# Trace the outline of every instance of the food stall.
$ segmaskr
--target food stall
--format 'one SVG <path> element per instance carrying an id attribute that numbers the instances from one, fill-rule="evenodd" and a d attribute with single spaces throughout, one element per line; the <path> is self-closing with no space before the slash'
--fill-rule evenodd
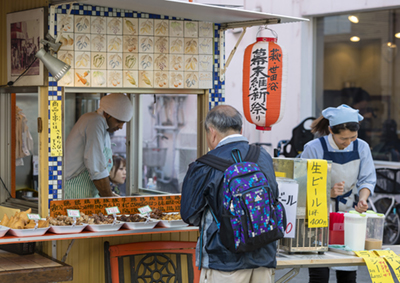
<path id="1" fill-rule="evenodd" d="M 192 159 L 206 153 L 205 135 L 201 122 L 209 108 L 224 102 L 224 31 L 228 29 L 301 21 L 305 19 L 185 2 L 153 0 L 147 1 L 113 1 L 111 8 L 108 1 L 95 0 L 71 4 L 66 1 L 53 1 L 44 11 L 49 34 L 63 44 L 55 56 L 72 67 L 58 82 L 53 75 L 45 76 L 43 82 L 36 85 L 38 89 L 39 189 L 39 214 L 43 217 L 49 215 L 54 216 L 62 210 L 65 216 L 67 208 L 77 208 L 86 214 L 98 212 L 113 204 L 123 213 L 136 213 L 141 206 L 151 204 L 151 209 L 162 208 L 167 212 L 179 211 L 180 195 L 164 193 L 156 196 L 142 196 L 146 191 L 141 189 L 149 180 L 144 171 L 149 172 L 151 167 L 159 167 L 160 155 L 153 156 L 145 152 L 155 153 L 150 140 L 148 148 L 146 141 L 138 138 L 138 132 L 146 130 L 146 118 L 139 115 L 148 106 L 142 103 L 141 97 L 155 101 L 152 115 L 158 116 L 158 105 L 168 106 L 168 101 L 174 101 L 173 114 L 154 126 L 155 136 L 170 135 L 172 157 L 177 152 L 191 152 Z M 122 91 L 130 96 L 136 112 L 132 121 L 127 126 L 128 183 L 128 193 L 141 195 L 117 199 L 113 198 L 97 200 L 63 200 L 64 164 L 64 145 L 70 124 L 69 118 L 73 109 L 69 103 L 71 97 Z M 38 236 L 21 237 L 8 235 L 2 238 L 2 244 L 30 242 L 40 242 L 45 253 L 72 266 L 74 270 L 74 282 L 100 282 L 104 281 L 103 262 L 103 244 L 106 240 L 113 244 L 146 241 L 196 241 L 198 236 L 197 227 L 168 227 L 145 231 L 124 229 L 112 232 L 83 232 L 66 236 L 48 233 Z M 186 127 L 194 127 L 194 134 L 185 145 L 176 140 L 177 129 L 185 122 L 180 112 L 187 97 L 195 98 L 192 108 L 184 109 L 186 116 L 195 116 L 195 123 Z M 33 85 L 22 78 L 13 87 L 1 91 L 7 93 L 18 92 L 18 88 Z M 10 9 L 9 13 L 44 6 L 47 2 L 34 5 Z M 157 183 L 167 182 L 168 178 L 158 178 Z M 15 197 L 15 188 L 11 185 L 11 194 Z M 188 159 L 179 166 L 186 168 Z M 157 152 L 165 152 L 158 144 Z M 146 168 L 137 165 L 145 162 Z M 195 146 L 187 147 L 194 140 Z M 6 150 L 5 158 L 10 158 Z"/>

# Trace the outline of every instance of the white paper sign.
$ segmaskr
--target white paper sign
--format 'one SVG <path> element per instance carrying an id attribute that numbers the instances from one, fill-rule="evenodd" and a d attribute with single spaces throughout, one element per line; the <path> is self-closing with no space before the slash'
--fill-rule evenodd
<path id="1" fill-rule="evenodd" d="M 67 209 L 67 213 L 69 217 L 75 217 L 79 218 L 80 216 L 80 211 L 75 209 Z"/>
<path id="2" fill-rule="evenodd" d="M 41 218 L 39 214 L 27 214 L 28 219 L 33 220 L 40 220 Z"/>
<path id="3" fill-rule="evenodd" d="M 279 189 L 279 194 L 280 194 L 278 198 L 285 208 L 287 220 L 287 224 L 285 232 L 285 238 L 294 238 L 296 229 L 296 215 L 298 195 L 298 183 L 291 181 L 277 180 Z"/>
<path id="4" fill-rule="evenodd" d="M 146 214 L 151 212 L 152 210 L 149 205 L 144 206 L 139 208 L 138 209 L 141 214 Z"/>
<path id="5" fill-rule="evenodd" d="M 120 213 L 119 209 L 116 205 L 115 207 L 111 207 L 105 208 L 108 215 L 112 214 L 116 214 Z"/>

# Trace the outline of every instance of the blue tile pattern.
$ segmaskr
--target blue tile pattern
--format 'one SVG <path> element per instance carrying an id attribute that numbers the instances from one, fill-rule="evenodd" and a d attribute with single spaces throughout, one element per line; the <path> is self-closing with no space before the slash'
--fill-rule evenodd
<path id="1" fill-rule="evenodd" d="M 150 14 L 127 10 L 105 7 L 94 6 L 74 3 L 70 14 L 77 15 L 87 15 L 94 16 L 117 17 L 144 18 L 183 20 L 179 18 L 161 15 Z M 224 82 L 219 81 L 219 72 L 221 56 L 219 48 L 219 43 L 220 25 L 216 24 L 214 26 L 215 30 L 214 39 L 215 39 L 214 54 L 213 88 L 209 90 L 209 108 L 225 103 L 225 93 Z M 48 160 L 49 164 L 49 205 L 51 200 L 62 200 L 62 173 L 63 157 L 50 157 L 50 128 L 49 130 L 49 155 Z M 50 100 L 62 100 L 62 87 L 57 86 L 57 82 L 52 77 L 49 73 L 48 99 L 49 103 L 49 119 L 50 117 Z M 67 14 L 71 4 L 63 4 L 56 7 L 56 12 L 54 22 L 57 23 L 57 14 Z M 55 35 L 57 35 L 57 27 L 55 24 L 54 31 Z M 222 59 L 224 60 L 224 55 L 222 55 Z M 226 46 L 224 42 L 222 46 Z"/>

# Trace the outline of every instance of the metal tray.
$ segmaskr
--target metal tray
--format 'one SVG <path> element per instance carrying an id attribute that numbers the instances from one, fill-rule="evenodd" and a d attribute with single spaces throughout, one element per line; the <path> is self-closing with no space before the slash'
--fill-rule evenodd
<path id="1" fill-rule="evenodd" d="M 0 224 L 0 237 L 3 237 L 10 229 L 9 227 L 1 226 Z"/>
<path id="2" fill-rule="evenodd" d="M 46 228 L 28 229 L 9 229 L 8 233 L 15 236 L 19 237 L 34 236 L 41 236 L 45 234 L 50 227 L 44 227 Z"/>
<path id="3" fill-rule="evenodd" d="M 86 226 L 86 230 L 94 232 L 111 231 L 118 231 L 122 226 L 125 222 L 119 221 L 117 223 L 111 224 L 90 224 Z"/>
<path id="4" fill-rule="evenodd" d="M 48 231 L 52 233 L 59 234 L 66 234 L 79 233 L 89 224 L 80 224 L 82 225 L 71 226 L 73 225 L 63 226 L 53 226 L 51 225 L 49 230 Z"/>
<path id="5" fill-rule="evenodd" d="M 125 228 L 130 230 L 141 229 L 153 229 L 159 222 L 159 220 L 151 219 L 147 222 L 125 222 L 123 226 L 123 228 Z"/>

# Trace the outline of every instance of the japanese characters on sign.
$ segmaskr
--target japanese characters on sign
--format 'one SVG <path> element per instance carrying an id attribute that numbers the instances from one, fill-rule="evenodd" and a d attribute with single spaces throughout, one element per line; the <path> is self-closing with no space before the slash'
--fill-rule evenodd
<path id="1" fill-rule="evenodd" d="M 396 253 L 391 250 L 376 250 L 375 253 L 376 253 L 381 257 L 382 257 L 389 263 L 393 270 L 398 280 L 400 280 L 400 258 Z"/>
<path id="2" fill-rule="evenodd" d="M 312 159 L 307 160 L 307 210 L 308 226 L 309 228 L 328 227 L 328 218 L 327 195 L 327 160 Z"/>
<path id="3" fill-rule="evenodd" d="M 157 196 L 135 197 L 113 198 L 99 198 L 81 199 L 59 200 L 51 201 L 50 206 L 50 216 L 54 217 L 58 215 L 66 215 L 66 209 L 77 209 L 82 213 L 89 215 L 96 213 L 104 213 L 106 207 L 110 207 L 117 206 L 122 214 L 135 214 L 140 213 L 138 209 L 147 205 L 153 208 L 158 208 L 165 212 L 175 212 L 180 211 L 180 207 L 181 195 L 169 195 L 165 196 Z"/>
<path id="4" fill-rule="evenodd" d="M 51 153 L 50 151 L 51 156 L 55 157 L 56 156 L 62 156 L 62 145 L 63 147 L 62 140 L 62 121 L 61 110 L 62 102 L 57 100 L 54 100 L 50 102 L 50 143 Z"/>
<path id="5" fill-rule="evenodd" d="M 243 72 L 243 104 L 245 116 L 248 121 L 257 125 L 257 129 L 270 130 L 270 126 L 278 122 L 282 117 L 283 108 L 281 104 L 282 100 L 283 86 L 283 57 L 282 49 L 276 42 L 276 38 L 257 38 L 257 42 L 247 47 L 245 53 Z"/>
<path id="6" fill-rule="evenodd" d="M 277 180 L 280 194 L 278 198 L 285 208 L 287 221 L 287 225 L 285 231 L 285 238 L 295 238 L 296 224 L 297 198 L 298 200 L 298 183 L 294 181 L 289 182 L 281 180 Z"/>
<path id="7" fill-rule="evenodd" d="M 355 251 L 356 255 L 363 258 L 366 263 L 371 279 L 373 283 L 390 283 L 394 282 L 390 271 L 384 259 L 380 257 L 377 256 L 374 252 L 370 251 Z"/>

